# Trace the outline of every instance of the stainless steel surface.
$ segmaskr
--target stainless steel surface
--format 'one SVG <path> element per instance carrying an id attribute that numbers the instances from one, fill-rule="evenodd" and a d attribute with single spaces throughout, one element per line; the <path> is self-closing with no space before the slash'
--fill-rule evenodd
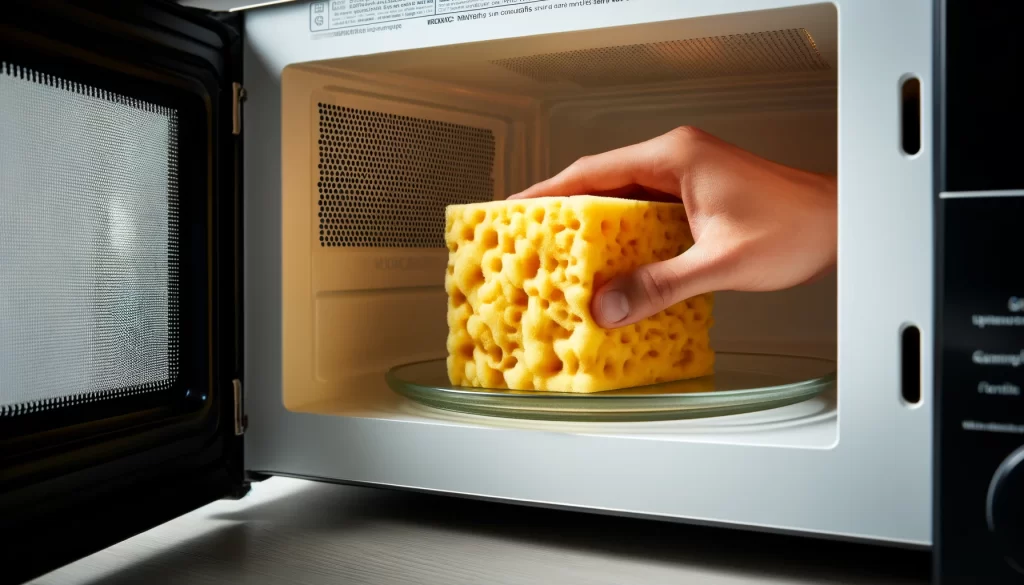
<path id="1" fill-rule="evenodd" d="M 927 547 L 931 537 L 932 345 L 922 344 L 922 403 L 910 409 L 899 402 L 899 330 L 903 323 L 916 323 L 924 340 L 933 337 L 933 208 L 932 104 L 933 16 L 930 3 L 816 2 L 812 0 L 648 0 L 616 3 L 545 17 L 530 15 L 482 20 L 444 28 L 413 20 L 403 21 L 401 30 L 312 38 L 308 3 L 294 3 L 246 12 L 245 81 L 250 93 L 245 115 L 245 376 L 250 427 L 244 438 L 247 468 L 550 505 L 796 531 L 828 537 L 865 538 Z M 378 89 L 335 68 L 306 72 L 288 65 L 352 57 L 372 72 L 384 65 L 415 64 L 414 48 L 447 55 L 437 63 L 458 62 L 470 47 L 488 49 L 495 57 L 796 27 L 810 30 L 838 75 L 838 111 L 839 250 L 838 287 L 838 415 L 764 427 L 748 424 L 709 428 L 706 419 L 679 421 L 634 437 L 610 430 L 548 429 L 520 423 L 512 427 L 406 413 L 401 405 L 373 403 L 339 410 L 346 416 L 293 412 L 283 405 L 283 274 L 298 265 L 282 256 L 282 204 L 312 191 L 284 189 L 282 159 L 311 169 L 317 164 L 306 152 L 315 139 L 305 124 L 266 123 L 308 114 L 282 112 L 282 96 L 308 76 L 335 74 L 320 86 Z M 589 134 L 557 132 L 576 141 L 547 155 L 527 143 L 536 163 L 523 180 L 572 161 L 586 146 L 606 148 L 611 138 L 634 140 L 631 120 L 651 122 L 639 129 L 648 137 L 657 124 L 691 123 L 697 114 L 683 107 L 660 115 L 616 117 L 612 109 Z M 922 79 L 922 153 L 911 159 L 898 152 L 898 81 L 910 71 Z M 404 79 L 400 99 L 425 99 L 438 106 L 465 107 L 473 95 L 431 93 Z M 762 110 L 741 117 L 719 116 L 702 104 L 708 124 L 726 120 L 739 141 Z M 346 389 L 349 396 L 380 396 L 380 375 L 370 380 L 353 380 Z M 506 102 L 488 100 L 475 110 L 487 114 Z M 793 116 L 789 125 L 794 132 L 803 127 L 803 115 Z M 523 42 L 518 51 L 498 49 Z M 672 103 L 688 105 L 683 94 Z M 776 341 L 770 335 L 749 341 Z"/>

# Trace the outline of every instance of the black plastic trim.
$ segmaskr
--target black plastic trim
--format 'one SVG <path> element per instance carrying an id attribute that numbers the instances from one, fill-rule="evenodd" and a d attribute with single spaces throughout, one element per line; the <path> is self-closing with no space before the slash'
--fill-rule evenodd
<path id="1" fill-rule="evenodd" d="M 934 0 L 935 20 L 934 152 L 935 316 L 933 432 L 933 582 L 939 584 L 983 583 L 990 585 L 1020 582 L 1021 576 L 1008 561 L 986 515 L 989 486 L 1002 460 L 1024 443 L 1017 431 L 1024 422 L 1024 397 L 1018 396 L 1024 383 L 1020 369 L 992 361 L 985 356 L 1012 357 L 1024 349 L 1024 330 L 1011 323 L 1018 312 L 1012 300 L 1024 290 L 1024 274 L 1019 269 L 1018 252 L 1024 245 L 1018 219 L 1024 215 L 1024 199 L 1005 192 L 1024 188 L 1024 175 L 1020 171 L 1020 137 L 1024 130 L 1024 112 L 1019 99 L 1024 81 L 1024 39 L 1017 28 L 1024 17 L 1024 4 L 1017 2 L 988 3 L 969 0 Z M 1013 512 L 1002 509 L 991 514 L 1011 514 L 1000 519 L 1014 523 Z M 1003 323 L 985 324 L 986 318 Z"/>
<path id="2" fill-rule="evenodd" d="M 152 99 L 193 100 L 186 108 L 198 114 L 189 123 L 189 131 L 201 133 L 202 151 L 181 154 L 202 162 L 205 181 L 205 264 L 184 294 L 192 294 L 208 315 L 205 348 L 207 399 L 197 408 L 159 413 L 143 412 L 84 424 L 28 425 L 6 440 L 17 442 L 17 450 L 0 451 L 0 532 L 9 536 L 4 545 L 4 566 L 0 582 L 18 582 L 32 578 L 220 498 L 244 496 L 249 484 L 243 472 L 242 438 L 234 435 L 232 379 L 241 377 L 241 138 L 232 134 L 232 83 L 242 83 L 240 18 L 225 18 L 163 1 L 138 2 L 21 0 L 6 4 L 0 14 L 0 45 L 19 45 L 18 60 L 42 68 L 60 67 L 64 76 L 84 75 L 86 82 L 114 92 L 130 87 L 129 94 L 161 88 Z M 118 424 L 121 418 L 131 419 L 132 424 Z"/>

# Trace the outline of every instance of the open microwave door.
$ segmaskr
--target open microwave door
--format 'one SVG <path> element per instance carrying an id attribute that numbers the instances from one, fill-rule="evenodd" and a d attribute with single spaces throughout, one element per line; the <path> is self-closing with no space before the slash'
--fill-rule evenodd
<path id="1" fill-rule="evenodd" d="M 244 494 L 241 402 L 240 179 L 240 38 L 236 28 L 205 13 L 168 3 L 84 2 L 13 2 L 0 11 L 0 534 L 5 534 L 3 579 L 17 582 L 44 573 L 221 497 Z"/>

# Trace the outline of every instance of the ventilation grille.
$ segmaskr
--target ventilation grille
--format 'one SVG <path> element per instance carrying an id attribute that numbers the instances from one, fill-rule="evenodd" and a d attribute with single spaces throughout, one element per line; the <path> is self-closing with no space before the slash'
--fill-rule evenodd
<path id="1" fill-rule="evenodd" d="M 318 212 L 320 244 L 324 247 L 444 248 L 445 208 L 449 205 L 493 200 L 493 169 L 496 139 L 490 130 L 444 122 L 319 103 L 319 147 Z"/>
<path id="2" fill-rule="evenodd" d="M 798 72 L 826 70 L 830 67 L 822 57 L 806 29 L 787 29 L 776 31 L 571 51 L 497 60 L 492 63 L 540 82 L 568 81 L 587 87 L 612 86 L 754 74 Z"/>
<path id="3" fill-rule="evenodd" d="M 0 347 L 0 416 L 9 416 L 169 388 L 177 373 L 179 336 L 177 308 L 178 234 L 178 202 L 177 113 L 173 110 L 0 62 Z"/>

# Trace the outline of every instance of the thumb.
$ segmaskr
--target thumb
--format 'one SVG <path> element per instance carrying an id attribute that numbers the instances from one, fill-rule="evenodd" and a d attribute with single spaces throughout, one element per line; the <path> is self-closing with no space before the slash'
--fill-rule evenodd
<path id="1" fill-rule="evenodd" d="M 591 310 L 594 320 L 605 329 L 626 326 L 656 314 L 673 305 L 695 296 L 715 290 L 718 284 L 713 277 L 717 271 L 711 256 L 698 244 L 675 258 L 642 266 L 630 273 L 618 276 L 601 287 L 593 297 Z"/>

